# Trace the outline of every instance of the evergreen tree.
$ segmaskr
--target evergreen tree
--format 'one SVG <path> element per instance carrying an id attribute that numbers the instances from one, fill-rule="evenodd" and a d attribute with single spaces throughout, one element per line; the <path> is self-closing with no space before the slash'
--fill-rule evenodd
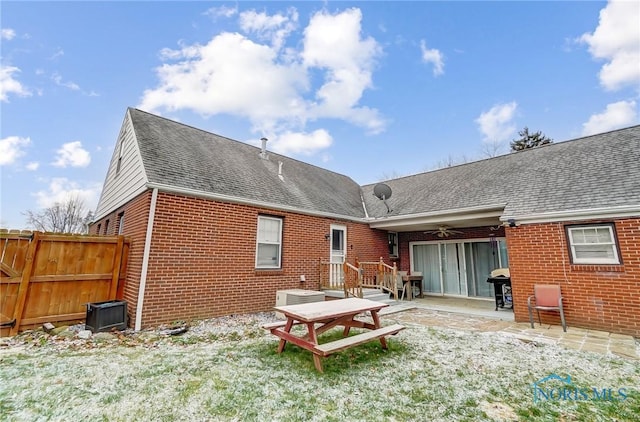
<path id="1" fill-rule="evenodd" d="M 524 129 L 518 132 L 520 139 L 514 140 L 510 142 L 511 151 L 514 152 L 520 151 L 552 143 L 554 141 L 550 138 L 549 138 L 540 131 L 534 133 L 530 133 L 528 127 L 524 127 Z"/>

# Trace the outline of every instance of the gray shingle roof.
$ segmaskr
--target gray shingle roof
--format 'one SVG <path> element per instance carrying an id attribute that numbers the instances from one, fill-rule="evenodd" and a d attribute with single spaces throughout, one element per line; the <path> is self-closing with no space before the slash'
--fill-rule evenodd
<path id="1" fill-rule="evenodd" d="M 361 187 L 348 177 L 271 152 L 267 161 L 259 157 L 260 148 L 204 131 L 135 109 L 129 109 L 144 165 L 149 182 L 281 206 L 354 218 L 365 218 L 360 194 L 362 194 L 369 217 L 406 216 L 417 214 L 446 212 L 450 210 L 505 205 L 504 215 L 519 216 L 558 211 L 583 210 L 631 205 L 640 207 L 640 126 L 633 127 L 549 145 L 493 158 L 386 181 L 394 193 L 388 202 L 393 211 L 388 214 L 385 205 L 372 194 L 375 183 Z M 279 162 L 283 163 L 283 181 L 278 176 Z"/>
<path id="2" fill-rule="evenodd" d="M 640 206 L 640 125 L 628 128 L 569 141 L 555 143 L 545 146 L 493 158 L 387 181 L 393 192 L 388 202 L 393 211 L 388 215 L 385 206 L 373 194 L 374 184 L 363 186 L 363 194 L 369 215 L 376 217 L 415 214 L 473 207 L 480 207 L 505 203 L 505 215 L 518 216 L 559 211 L 601 208 L 630 205 Z"/>
<path id="3" fill-rule="evenodd" d="M 348 177 L 271 152 L 268 160 L 260 158 L 260 148 L 204 131 L 139 110 L 131 108 L 129 110 L 145 169 L 150 182 L 175 187 L 299 209 L 360 218 L 365 217 L 360 195 L 360 186 Z M 282 167 L 283 181 L 278 177 L 279 162 L 283 163 Z"/>

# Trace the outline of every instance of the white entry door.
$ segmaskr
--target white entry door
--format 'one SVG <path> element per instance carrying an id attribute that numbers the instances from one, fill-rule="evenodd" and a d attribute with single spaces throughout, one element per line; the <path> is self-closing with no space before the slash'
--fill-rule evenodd
<path id="1" fill-rule="evenodd" d="M 346 257 L 346 226 L 335 225 L 331 225 L 330 238 L 330 254 L 331 272 L 330 277 L 332 282 L 340 282 L 342 279 L 342 265 L 345 261 Z"/>

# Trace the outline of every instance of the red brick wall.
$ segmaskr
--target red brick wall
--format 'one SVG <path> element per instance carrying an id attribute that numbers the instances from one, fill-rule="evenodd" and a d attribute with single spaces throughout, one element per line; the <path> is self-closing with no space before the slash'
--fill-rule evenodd
<path id="1" fill-rule="evenodd" d="M 187 320 L 270 310 L 274 306 L 276 290 L 296 288 L 319 290 L 319 261 L 328 261 L 330 245 L 324 234 L 329 233 L 331 223 L 347 226 L 347 260 L 353 264 L 357 256 L 360 260 L 377 260 L 382 255 L 388 263 L 386 231 L 371 230 L 367 225 L 327 218 L 315 217 L 248 206 L 164 193 L 159 193 L 157 202 L 142 318 L 144 326 Z M 283 217 L 282 268 L 277 270 L 255 270 L 256 233 L 258 214 Z M 150 193 L 130 204 L 126 207 L 124 234 L 134 238 L 129 263 L 126 292 L 132 301 L 130 306 L 131 318 L 135 318 L 135 310 L 146 227 L 146 216 L 136 217 L 140 220 L 135 229 L 145 227 L 134 234 L 130 209 L 149 209 Z M 135 249 L 140 255 L 134 255 L 134 247 L 139 244 L 141 249 Z M 300 275 L 305 275 L 306 281 L 300 283 Z"/>
<path id="2" fill-rule="evenodd" d="M 580 221 L 556 223 L 522 225 L 514 228 L 508 228 L 506 232 L 513 292 L 515 319 L 521 322 L 528 321 L 527 300 L 528 296 L 533 294 L 533 284 L 560 284 L 562 292 L 567 326 L 572 326 L 640 336 L 640 219 L 636 218 L 614 220 L 622 265 L 571 265 L 565 230 L 565 226 L 571 224 L 580 224 L 605 221 Z M 542 322 L 560 324 L 557 312 L 541 312 Z"/>
<path id="3" fill-rule="evenodd" d="M 97 221 L 91 225 L 89 232 L 92 234 L 104 234 L 105 221 L 109 219 L 109 232 L 105 234 L 116 234 L 118 231 L 118 225 L 120 221 L 119 215 L 123 213 L 124 217 L 124 222 L 123 233 L 131 240 L 127 266 L 126 280 L 123 292 L 123 298 L 127 303 L 127 307 L 130 320 L 130 326 L 133 326 L 136 318 L 136 308 L 138 297 L 138 292 L 140 283 L 145 240 L 147 227 L 147 218 L 151 201 L 151 191 L 147 191 L 134 199 L 121 208 Z M 98 233 L 98 226 L 102 230 Z"/>

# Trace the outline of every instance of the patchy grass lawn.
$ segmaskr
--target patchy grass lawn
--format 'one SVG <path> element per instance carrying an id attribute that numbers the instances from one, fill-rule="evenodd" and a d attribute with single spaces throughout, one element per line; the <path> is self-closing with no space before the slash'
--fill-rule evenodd
<path id="1" fill-rule="evenodd" d="M 108 341 L 61 339 L 36 332 L 26 333 L 3 343 L 0 349 L 0 419 L 8 421 L 101 421 L 409 421 L 422 420 L 445 421 L 519 420 L 536 421 L 637 421 L 640 414 L 640 362 L 585 352 L 572 351 L 553 345 L 535 345 L 498 333 L 478 333 L 412 325 L 389 340 L 389 350 L 382 350 L 377 341 L 339 353 L 323 360 L 324 374 L 316 373 L 310 353 L 289 344 L 283 354 L 276 354 L 277 338 L 260 328 L 260 324 L 273 320 L 273 314 L 257 314 L 202 321 L 194 324 L 187 333 L 179 336 L 160 336 L 155 332 L 129 333 Z M 547 398 L 534 388 L 534 383 L 552 374 L 572 377 L 570 387 L 552 379 L 544 383 Z M 321 341 L 342 335 L 340 329 L 321 335 Z M 387 316 L 382 322 L 388 324 L 393 317 Z"/>

